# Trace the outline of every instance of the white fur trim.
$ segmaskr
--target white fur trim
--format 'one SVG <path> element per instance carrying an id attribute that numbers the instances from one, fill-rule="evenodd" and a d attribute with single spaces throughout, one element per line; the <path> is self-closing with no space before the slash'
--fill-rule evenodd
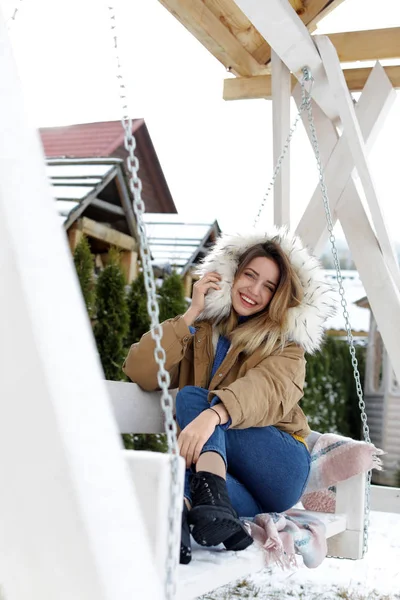
<path id="1" fill-rule="evenodd" d="M 303 286 L 304 296 L 300 305 L 289 310 L 288 320 L 289 338 L 296 343 L 302 346 L 306 352 L 314 352 L 319 348 L 322 342 L 324 330 L 323 325 L 327 318 L 336 312 L 336 303 L 332 297 L 332 288 L 325 282 L 322 268 L 319 262 L 303 245 L 299 238 L 289 233 L 286 228 L 276 228 L 267 233 L 263 233 L 254 231 L 244 235 L 222 235 L 199 267 L 197 271 L 202 277 L 206 272 L 217 271 L 222 277 L 220 284 L 221 290 L 209 290 L 205 300 L 205 308 L 199 318 L 213 321 L 217 321 L 227 316 L 231 309 L 231 290 L 240 257 L 249 247 L 275 238 L 287 255 Z"/>

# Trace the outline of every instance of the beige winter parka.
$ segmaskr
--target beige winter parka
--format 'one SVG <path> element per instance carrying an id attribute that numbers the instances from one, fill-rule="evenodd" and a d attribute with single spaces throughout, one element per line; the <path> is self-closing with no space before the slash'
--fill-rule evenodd
<path id="1" fill-rule="evenodd" d="M 305 373 L 304 350 L 297 345 L 291 344 L 264 359 L 260 357 L 260 350 L 248 357 L 233 350 L 229 352 L 214 377 L 209 381 L 213 362 L 212 325 L 208 322 L 196 323 L 196 332 L 193 336 L 181 316 L 163 323 L 163 346 L 167 352 L 166 368 L 171 374 L 171 387 L 181 388 L 188 385 L 193 385 L 210 390 L 209 400 L 216 394 L 225 406 L 232 420 L 232 427 L 238 428 L 259 427 L 273 425 L 286 432 L 306 437 L 310 432 L 305 416 L 298 404 L 302 396 Z M 148 391 L 158 389 L 157 376 L 158 366 L 153 357 L 154 341 L 149 332 L 142 337 L 139 343 L 132 346 L 123 366 L 124 371 L 130 379 Z"/>
<path id="2" fill-rule="evenodd" d="M 285 432 L 305 438 L 310 432 L 305 415 L 298 404 L 303 395 L 306 362 L 303 353 L 316 351 L 322 342 L 324 321 L 336 310 L 331 299 L 331 289 L 325 282 L 321 266 L 296 237 L 281 229 L 268 234 L 253 232 L 248 235 L 222 236 L 202 264 L 199 273 L 215 271 L 221 275 L 220 290 L 210 290 L 205 298 L 205 309 L 194 325 L 196 330 L 193 335 L 181 316 L 163 323 L 163 344 L 166 354 L 166 368 L 171 374 L 171 387 L 198 386 L 209 390 L 209 400 L 218 395 L 230 415 L 233 428 L 259 427 L 273 425 Z M 214 360 L 213 323 L 228 315 L 231 309 L 231 290 L 240 257 L 248 247 L 269 239 L 277 241 L 287 255 L 302 284 L 304 295 L 301 304 L 288 310 L 287 325 L 289 343 L 282 349 L 277 347 L 268 356 L 263 350 L 263 343 L 254 353 L 242 352 L 232 347 L 210 382 L 210 377 Z M 154 341 L 147 332 L 138 343 L 132 346 L 123 366 L 124 373 L 145 390 L 154 390 L 158 388 L 157 377 L 158 367 L 153 357 Z"/>

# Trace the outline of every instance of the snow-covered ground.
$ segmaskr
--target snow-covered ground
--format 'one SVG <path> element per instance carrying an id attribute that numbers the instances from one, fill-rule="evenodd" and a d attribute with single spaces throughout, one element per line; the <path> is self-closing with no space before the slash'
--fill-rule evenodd
<path id="1" fill-rule="evenodd" d="M 273 598 L 281 600 L 388 600 L 400 599 L 400 514 L 393 514 L 373 512 L 370 518 L 369 551 L 363 560 L 355 561 L 335 559 L 327 559 L 316 569 L 307 569 L 301 565 L 297 571 L 283 572 L 277 569 L 267 569 L 228 586 L 223 587 L 202 597 L 205 600 L 232 600 L 240 598 L 263 600 Z"/>

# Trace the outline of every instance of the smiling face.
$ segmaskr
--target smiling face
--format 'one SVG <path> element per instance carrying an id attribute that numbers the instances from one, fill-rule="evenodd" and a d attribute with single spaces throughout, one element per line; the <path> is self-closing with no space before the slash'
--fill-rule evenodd
<path id="1" fill-rule="evenodd" d="M 280 277 L 280 271 L 278 266 L 272 259 L 265 257 L 256 257 L 249 262 L 234 282 L 232 289 L 232 305 L 234 309 L 239 316 L 250 316 L 263 310 L 270 302 L 278 285 Z"/>

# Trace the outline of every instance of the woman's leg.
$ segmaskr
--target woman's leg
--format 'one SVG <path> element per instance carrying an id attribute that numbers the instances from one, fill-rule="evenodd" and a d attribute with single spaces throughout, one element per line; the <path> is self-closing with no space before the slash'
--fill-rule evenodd
<path id="1" fill-rule="evenodd" d="M 233 477 L 243 484 L 262 512 L 282 512 L 292 507 L 300 498 L 307 482 L 310 468 L 310 455 L 305 445 L 289 434 L 283 432 L 275 427 L 271 426 L 262 428 L 236 429 L 231 429 L 226 432 L 226 447 L 228 471 Z M 247 505 L 241 506 L 239 502 L 232 498 L 233 503 L 240 516 L 255 516 L 247 513 Z"/>
<path id="2" fill-rule="evenodd" d="M 289 434 L 285 433 L 274 427 L 223 430 L 217 426 L 215 431 L 203 448 L 204 456 L 209 453 L 217 453 L 228 465 L 228 475 L 232 474 L 232 478 L 227 477 L 228 493 L 233 506 L 240 516 L 253 516 L 260 512 L 281 512 L 293 506 L 300 498 L 308 477 L 310 462 L 310 456 L 305 446 Z M 201 413 L 209 407 L 207 390 L 194 386 L 187 386 L 177 393 L 176 404 L 177 422 L 182 429 Z M 190 481 L 196 471 L 187 468 L 185 480 L 185 497 L 191 500 Z"/>
<path id="3" fill-rule="evenodd" d="M 228 494 L 233 507 L 239 516 L 244 517 L 253 517 L 257 514 L 263 512 L 261 507 L 243 484 L 231 474 L 228 471 L 226 479 Z"/>
<path id="4" fill-rule="evenodd" d="M 202 470 L 210 472 L 225 478 L 226 474 L 226 460 L 225 433 L 220 427 L 216 427 L 215 431 L 203 447 L 203 451 L 199 460 L 198 468 L 194 468 L 186 469 L 184 494 L 190 503 L 191 501 L 190 482 L 196 470 Z M 208 390 L 195 386 L 186 386 L 178 392 L 176 399 L 176 420 L 181 430 L 196 418 L 200 413 L 209 408 L 208 395 Z"/>
<path id="5" fill-rule="evenodd" d="M 192 507 L 187 517 L 192 529 L 192 535 L 199 544 L 207 546 L 217 545 L 223 542 L 228 549 L 241 550 L 251 544 L 253 540 L 242 523 L 238 518 L 230 500 L 225 479 L 226 467 L 225 431 L 218 425 L 215 430 L 203 447 L 201 457 L 196 466 L 196 473 L 191 469 L 187 469 L 185 481 L 185 497 L 189 500 Z M 207 390 L 193 386 L 187 386 L 178 392 L 176 400 L 176 414 L 178 425 L 182 429 L 195 419 L 198 415 L 209 407 Z M 218 474 L 219 469 L 222 469 L 224 477 Z"/>

